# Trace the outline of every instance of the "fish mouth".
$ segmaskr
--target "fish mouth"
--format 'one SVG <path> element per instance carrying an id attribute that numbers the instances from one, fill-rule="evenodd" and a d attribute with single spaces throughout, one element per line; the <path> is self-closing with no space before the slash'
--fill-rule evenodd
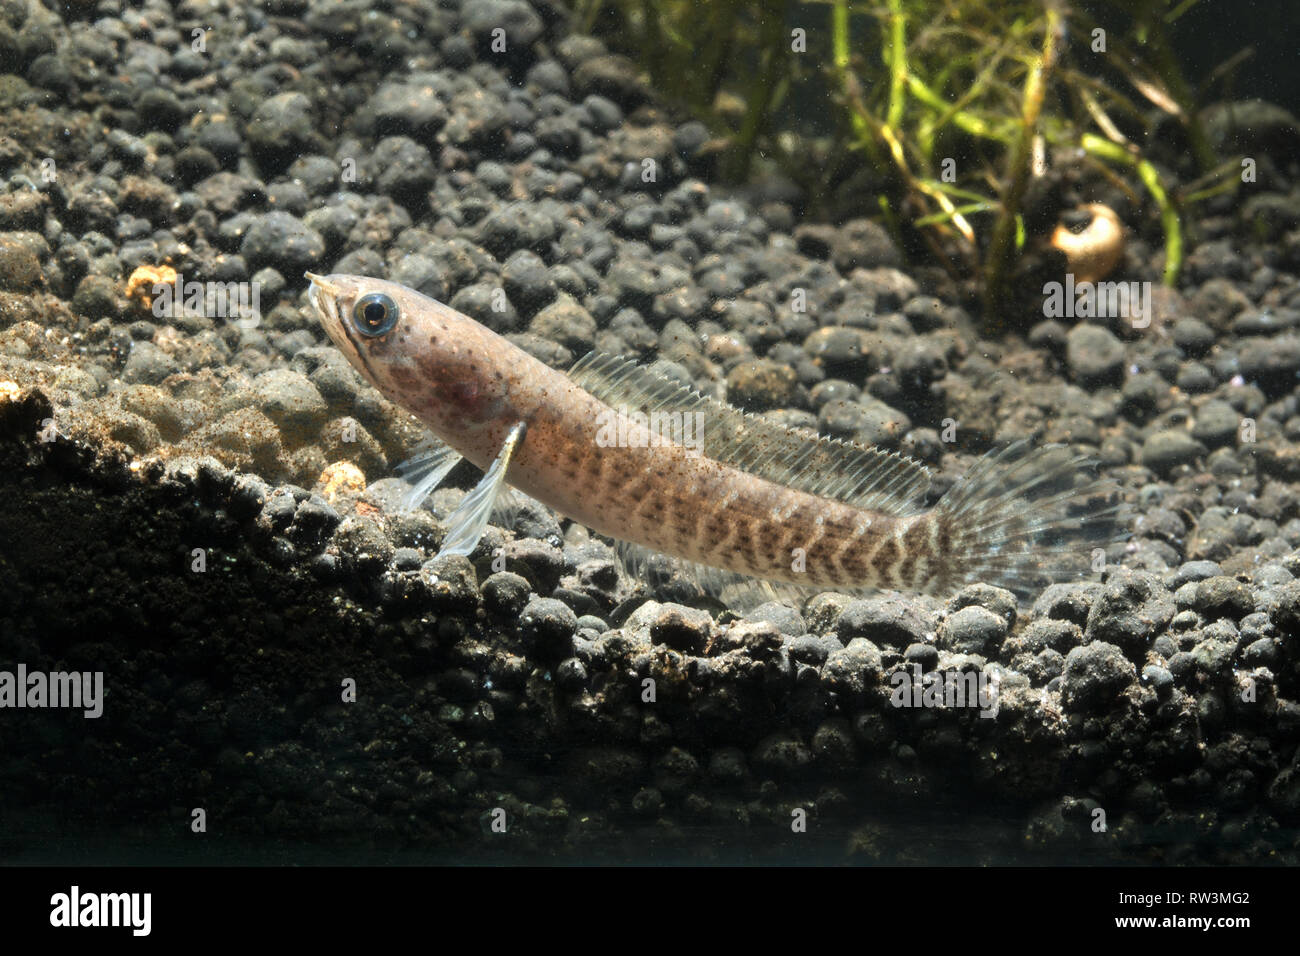
<path id="1" fill-rule="evenodd" d="M 344 290 L 342 286 L 326 278 L 309 272 L 304 275 L 310 280 L 311 284 L 308 290 L 308 297 L 324 330 L 337 347 L 347 355 L 359 354 L 360 350 L 352 340 L 349 330 L 341 312 Z"/>
<path id="2" fill-rule="evenodd" d="M 327 332 L 337 341 L 336 329 L 342 327 L 337 307 L 342 290 L 337 284 L 330 282 L 327 278 L 307 272 L 305 276 L 311 283 L 308 292 L 309 299 Z"/>
<path id="3" fill-rule="evenodd" d="M 340 291 L 340 287 L 336 284 L 329 281 L 327 277 L 322 276 L 305 271 L 304 275 L 313 285 L 332 293 L 336 294 Z"/>
<path id="4" fill-rule="evenodd" d="M 327 278 L 307 272 L 305 276 L 311 283 L 308 292 L 308 296 L 322 326 L 335 345 L 370 384 L 383 390 L 369 363 L 366 352 L 353 338 L 348 322 L 344 321 L 341 311 L 341 305 L 345 291 L 343 287 Z"/>

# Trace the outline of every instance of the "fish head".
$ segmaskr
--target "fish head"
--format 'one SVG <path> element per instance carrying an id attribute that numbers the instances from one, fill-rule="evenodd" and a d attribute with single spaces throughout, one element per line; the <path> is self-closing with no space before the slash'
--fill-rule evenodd
<path id="1" fill-rule="evenodd" d="M 501 367 L 493 346 L 494 334 L 470 317 L 400 284 L 368 277 L 340 274 L 319 276 L 308 273 L 310 303 L 331 340 L 363 377 L 393 402 L 415 413 L 442 436 L 507 422 L 513 414 L 507 387 L 511 370 Z"/>

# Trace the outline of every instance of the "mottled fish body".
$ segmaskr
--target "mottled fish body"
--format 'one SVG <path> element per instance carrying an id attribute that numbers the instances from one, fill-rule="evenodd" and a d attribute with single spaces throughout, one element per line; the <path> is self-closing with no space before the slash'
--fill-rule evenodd
<path id="1" fill-rule="evenodd" d="M 718 590 L 743 577 L 783 583 L 803 591 L 887 589 L 942 593 L 976 579 L 1001 585 L 1026 598 L 1036 587 L 1088 571 L 1096 548 L 1114 539 L 1117 508 L 1113 487 L 1093 477 L 1087 460 L 1060 447 L 1032 448 L 1023 442 L 985 456 L 930 510 L 917 503 L 931 481 L 926 467 L 898 455 L 801 433 L 697 394 L 655 371 L 615 357 L 590 354 L 567 373 L 558 372 L 467 316 L 399 284 L 351 275 L 311 276 L 310 299 L 327 333 L 355 368 L 387 398 L 415 414 L 451 451 L 434 455 L 416 497 L 422 498 L 462 455 L 488 474 L 452 517 L 443 553 L 470 553 L 501 487 L 512 486 L 601 534 L 669 556 L 691 566 Z"/>

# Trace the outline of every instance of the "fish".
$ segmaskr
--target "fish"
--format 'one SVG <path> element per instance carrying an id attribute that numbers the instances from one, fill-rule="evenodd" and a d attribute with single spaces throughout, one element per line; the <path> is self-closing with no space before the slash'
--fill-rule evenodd
<path id="1" fill-rule="evenodd" d="M 1017 441 L 986 453 L 928 508 L 923 501 L 933 479 L 929 467 L 897 453 L 796 430 L 702 394 L 653 366 L 596 351 L 579 359 L 567 373 L 553 368 L 470 317 L 401 284 L 353 274 L 308 275 L 308 301 L 329 338 L 366 381 L 429 428 L 436 444 L 405 468 L 413 487 L 402 505 L 415 508 L 463 457 L 485 473 L 450 516 L 438 557 L 473 553 L 501 496 L 514 489 L 614 542 L 629 574 L 665 560 L 707 592 L 739 606 L 830 591 L 854 594 L 889 591 L 944 595 L 976 581 L 1003 587 L 1027 603 L 1048 584 L 1095 573 L 1108 545 L 1121 536 L 1122 497 L 1114 483 L 1097 476 L 1095 461 L 1064 446 Z"/>

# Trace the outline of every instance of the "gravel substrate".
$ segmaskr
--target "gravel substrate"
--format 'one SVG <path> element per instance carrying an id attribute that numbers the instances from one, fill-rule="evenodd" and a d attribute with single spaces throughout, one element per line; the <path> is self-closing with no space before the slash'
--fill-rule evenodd
<path id="1" fill-rule="evenodd" d="M 180 2 L 0 3 L 0 541 L 0 668 L 104 671 L 105 715 L 0 710 L 0 850 L 14 859 L 78 858 L 59 842 L 75 831 L 110 847 L 190 847 L 193 809 L 246 859 L 322 852 L 347 861 L 376 851 L 447 860 L 812 859 L 882 862 L 1300 862 L 1300 135 L 1286 111 L 1259 102 L 1209 116 L 1217 144 L 1257 156 L 1258 182 L 1201 207 L 1179 288 L 1160 289 L 1159 224 L 1103 179 L 1062 181 L 1058 203 L 1108 202 L 1133 231 L 1118 278 L 1156 283 L 1151 326 L 1013 315 L 998 340 L 982 339 L 967 293 L 934 268 L 909 269 L 889 233 L 865 217 L 813 225 L 779 183 L 731 195 L 714 187 L 704 127 L 675 121 L 624 59 L 567 30 L 561 9 L 545 0 Z M 1067 442 L 1094 455 L 1133 507 L 1132 536 L 1112 546 L 1096 582 L 1051 586 L 1028 608 L 997 587 L 975 586 L 946 597 L 818 595 L 801 608 L 722 609 L 667 573 L 629 581 L 607 544 L 537 508 L 488 533 L 473 556 L 433 562 L 449 514 L 477 474 L 463 465 L 419 514 L 393 510 L 405 485 L 392 475 L 422 437 L 417 424 L 370 388 L 327 341 L 306 306 L 303 270 L 383 275 L 450 303 L 561 369 L 590 349 L 671 361 L 683 382 L 789 424 L 905 452 L 937 468 L 934 498 L 996 441 Z M 165 265 L 189 280 L 259 283 L 261 322 L 154 313 L 130 277 Z M 894 706 L 898 674 L 978 674 L 997 685 L 997 710 Z"/>

